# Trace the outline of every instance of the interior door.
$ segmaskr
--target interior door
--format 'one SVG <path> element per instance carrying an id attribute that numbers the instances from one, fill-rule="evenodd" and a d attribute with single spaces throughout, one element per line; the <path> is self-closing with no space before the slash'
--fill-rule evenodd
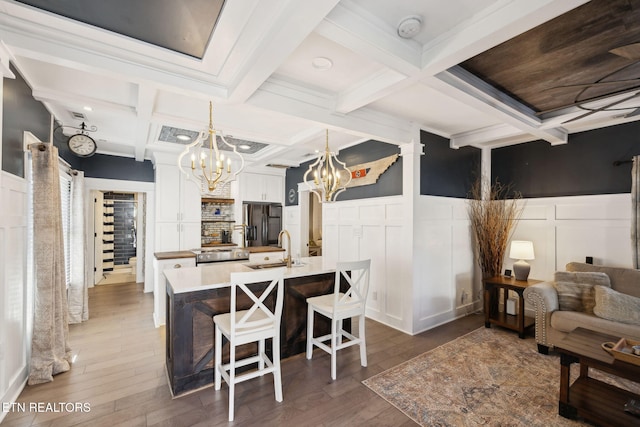
<path id="1" fill-rule="evenodd" d="M 94 190 L 91 192 L 94 200 L 93 218 L 94 226 L 94 284 L 99 283 L 103 278 L 103 249 L 102 245 L 103 241 L 103 210 L 104 196 L 102 192 Z"/>

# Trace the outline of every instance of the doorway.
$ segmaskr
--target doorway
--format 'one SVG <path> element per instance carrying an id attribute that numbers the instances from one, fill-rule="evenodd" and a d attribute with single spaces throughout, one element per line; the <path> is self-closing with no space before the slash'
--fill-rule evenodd
<path id="1" fill-rule="evenodd" d="M 304 183 L 298 184 L 299 218 L 299 242 L 300 254 L 303 256 L 322 256 L 323 213 L 322 205 L 318 200 L 314 193 L 310 192 Z"/>
<path id="2" fill-rule="evenodd" d="M 145 193 L 108 191 L 94 190 L 93 194 L 94 208 L 94 284 L 103 285 L 143 281 L 144 261 L 144 230 L 146 207 L 146 200 Z M 139 267 L 137 260 L 141 260 Z"/>
<path id="3" fill-rule="evenodd" d="M 309 256 L 322 256 L 322 206 L 315 194 L 308 192 L 309 216 L 308 240 Z"/>

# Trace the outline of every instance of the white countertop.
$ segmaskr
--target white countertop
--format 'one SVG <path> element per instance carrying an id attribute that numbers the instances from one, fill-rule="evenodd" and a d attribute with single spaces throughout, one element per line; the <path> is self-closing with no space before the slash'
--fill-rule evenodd
<path id="1" fill-rule="evenodd" d="M 232 262 L 223 262 L 206 264 L 195 267 L 190 267 L 165 270 L 164 273 L 170 286 L 172 287 L 174 294 L 220 288 L 225 287 L 230 285 L 230 274 L 234 272 L 240 272 L 261 271 L 252 269 L 246 266 L 248 264 L 256 264 L 245 261 L 236 261 Z M 335 263 L 328 263 L 321 257 L 306 257 L 301 259 L 302 265 L 289 268 L 285 268 L 284 278 L 286 279 L 335 272 Z"/>

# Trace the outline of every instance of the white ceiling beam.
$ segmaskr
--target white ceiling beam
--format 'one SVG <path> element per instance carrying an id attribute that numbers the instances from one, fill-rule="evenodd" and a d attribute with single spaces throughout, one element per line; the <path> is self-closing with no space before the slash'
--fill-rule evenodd
<path id="1" fill-rule="evenodd" d="M 435 89 L 468 105 L 494 117 L 505 123 L 513 126 L 528 134 L 547 141 L 553 145 L 567 143 L 568 132 L 563 127 L 549 128 L 544 128 L 540 119 L 536 117 L 532 110 L 483 81 L 460 67 L 456 66 L 447 71 L 440 73 L 434 78 L 423 80 L 424 83 Z"/>
<path id="2" fill-rule="evenodd" d="M 35 99 L 41 101 L 46 101 L 54 103 L 75 104 L 80 111 L 85 105 L 90 105 L 94 108 L 98 108 L 103 111 L 107 111 L 121 113 L 128 115 L 135 116 L 136 111 L 133 106 L 112 102 L 102 100 L 84 95 L 78 95 L 66 92 L 57 91 L 33 88 L 32 94 Z"/>
<path id="3" fill-rule="evenodd" d="M 383 69 L 357 84 L 340 93 L 337 98 L 336 111 L 342 113 L 348 113 L 365 106 L 374 101 L 390 94 L 398 90 L 397 84 L 404 81 L 407 85 L 413 83 L 408 80 L 406 75 L 390 69 Z"/>
<path id="4" fill-rule="evenodd" d="M 10 51 L 4 43 L 0 39 L 0 76 L 4 78 L 15 78 L 15 75 L 11 72 L 10 67 L 10 61 L 14 59 Z"/>
<path id="5" fill-rule="evenodd" d="M 134 144 L 134 154 L 135 160 L 140 162 L 144 161 L 145 150 L 147 145 L 152 143 L 155 139 L 155 135 L 152 135 L 150 125 L 154 109 L 157 92 L 156 88 L 149 85 L 138 85 L 137 105 L 136 110 L 138 118 L 136 125 Z"/>
<path id="6" fill-rule="evenodd" d="M 271 78 L 263 84 L 246 103 L 256 107 L 280 112 L 288 115 L 347 130 L 352 134 L 395 144 L 399 144 L 411 140 L 410 123 L 373 110 L 363 108 L 348 114 L 341 114 L 334 111 L 335 101 L 333 95 L 325 94 L 279 79 Z"/>
<path id="7" fill-rule="evenodd" d="M 463 133 L 452 135 L 450 139 L 450 147 L 455 149 L 467 146 L 481 147 L 496 140 L 501 140 L 507 138 L 519 137 L 523 135 L 522 130 L 511 125 L 505 124 L 499 124 L 481 129 Z"/>
<path id="8" fill-rule="evenodd" d="M 276 2 L 281 8 L 278 14 L 271 22 L 270 32 L 262 37 L 261 43 L 257 45 L 252 53 L 247 55 L 242 66 L 230 88 L 229 96 L 230 102 L 244 103 L 277 69 L 305 39 L 340 0 L 318 0 L 311 2 L 302 2 L 291 0 Z M 273 7 L 273 2 L 264 2 L 264 5 Z"/>

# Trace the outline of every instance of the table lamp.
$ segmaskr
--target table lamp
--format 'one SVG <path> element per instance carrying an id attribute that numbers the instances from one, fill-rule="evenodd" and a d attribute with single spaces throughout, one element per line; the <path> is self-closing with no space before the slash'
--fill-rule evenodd
<path id="1" fill-rule="evenodd" d="M 511 242 L 510 254 L 509 258 L 519 260 L 513 264 L 513 270 L 516 280 L 527 280 L 530 270 L 530 265 L 524 260 L 535 260 L 533 244 L 531 241 L 516 241 Z"/>

